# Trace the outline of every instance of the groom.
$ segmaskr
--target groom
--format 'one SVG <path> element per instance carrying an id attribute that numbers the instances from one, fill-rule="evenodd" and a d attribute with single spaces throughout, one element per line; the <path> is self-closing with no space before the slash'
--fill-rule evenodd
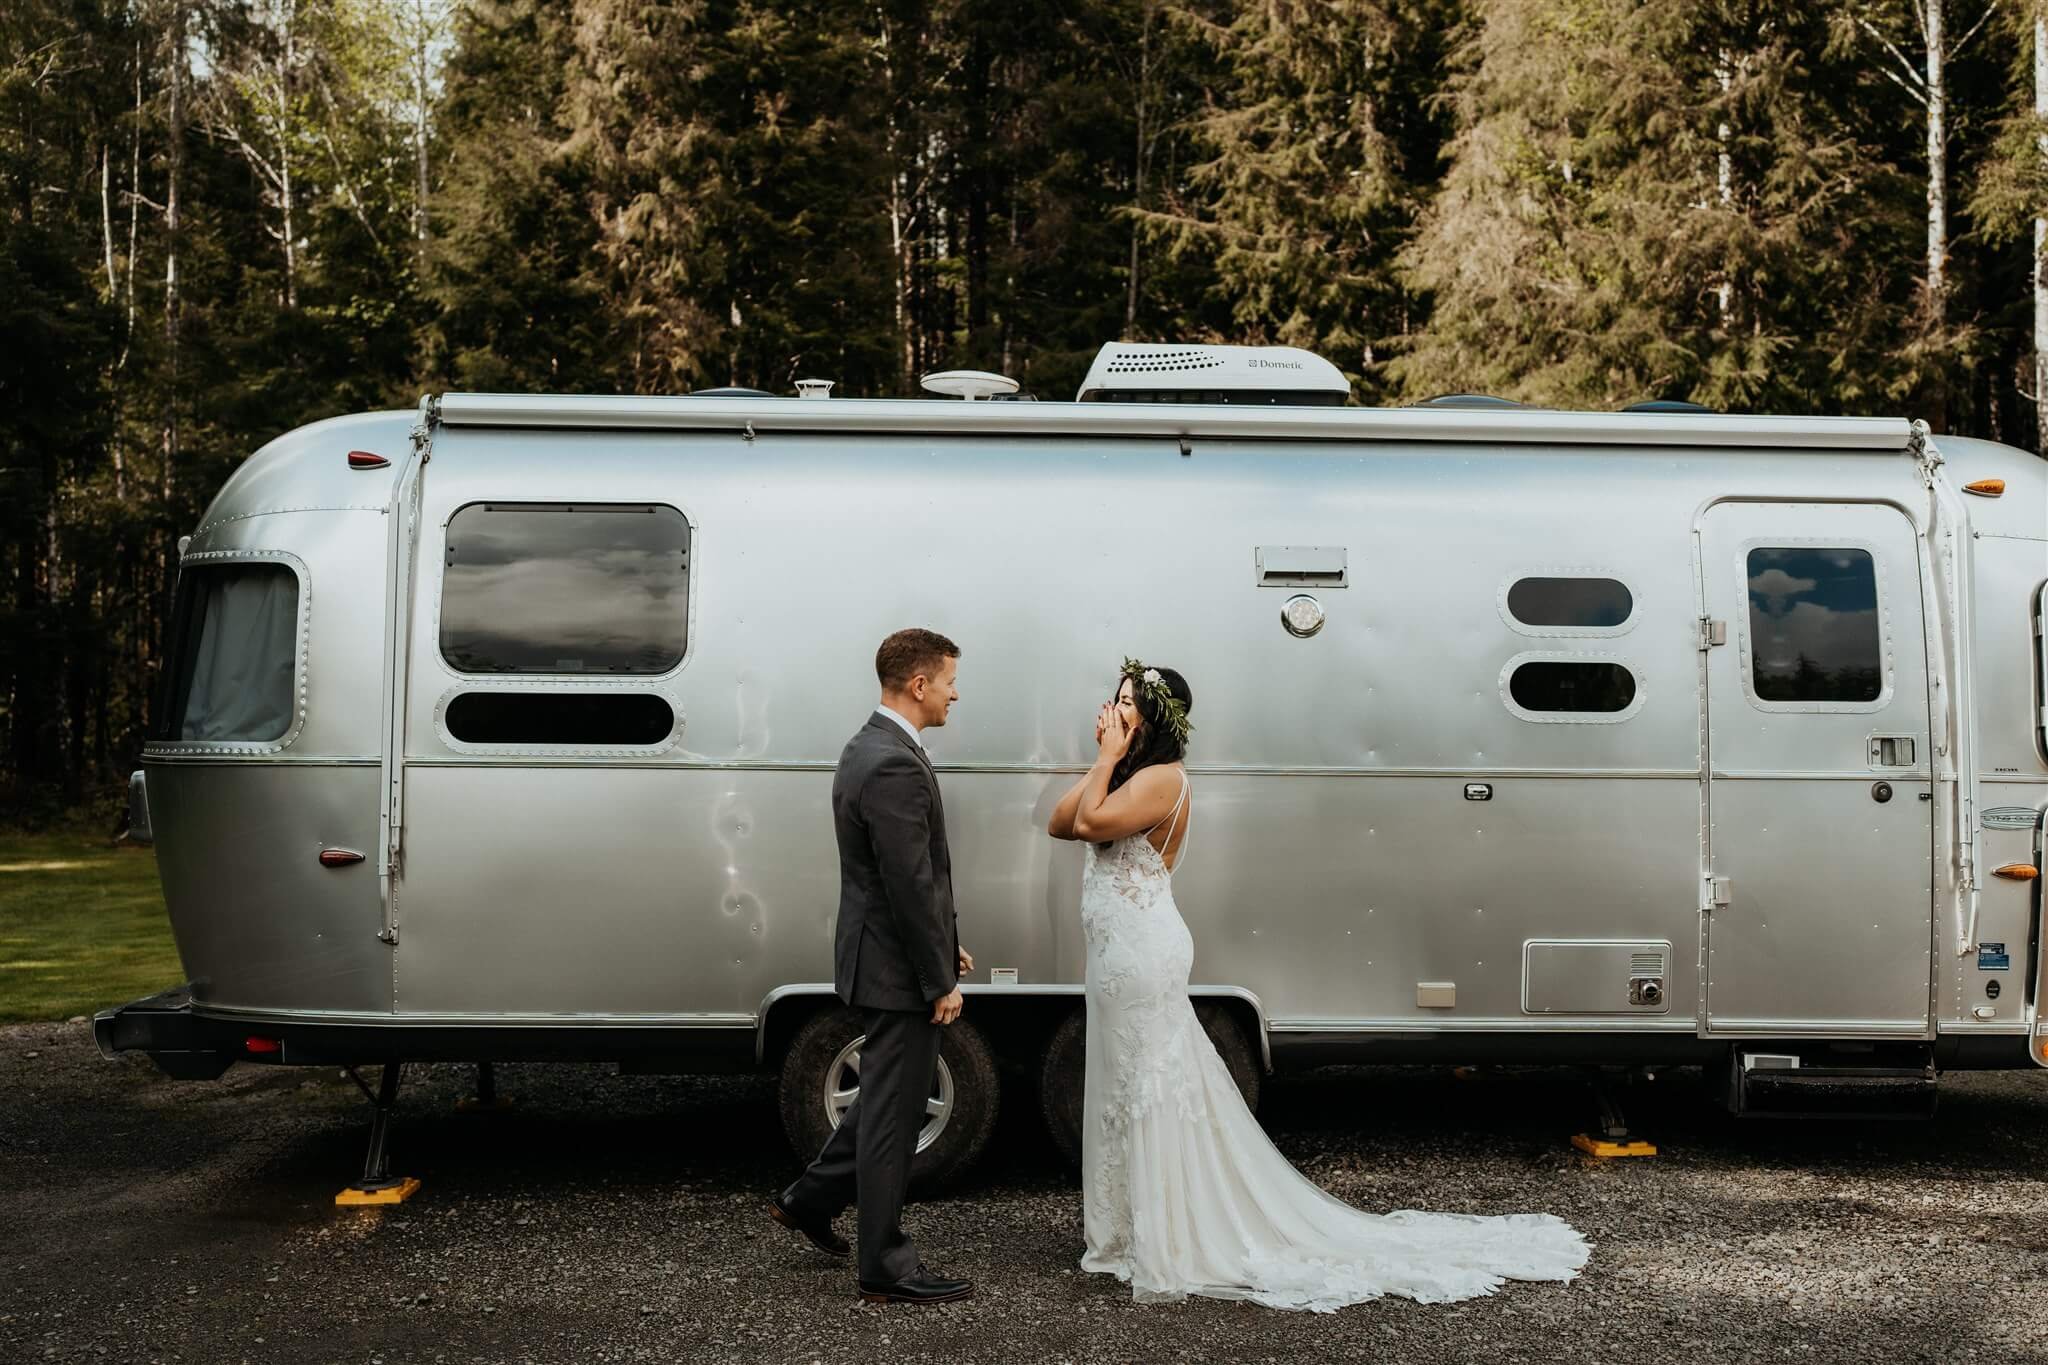
<path id="1" fill-rule="evenodd" d="M 957 1018 L 963 1005 L 957 975 L 972 969 L 972 957 L 959 947 L 941 795 L 919 732 L 945 724 L 956 690 L 958 646 L 935 632 L 909 628 L 885 638 L 875 658 L 882 703 L 842 752 L 831 793 L 842 877 L 835 943 L 835 987 L 840 998 L 866 1015 L 857 1097 L 815 1160 L 771 1205 L 771 1216 L 829 1254 L 845 1257 L 850 1247 L 832 1228 L 833 1218 L 850 1203 L 858 1202 L 858 1293 L 863 1302 L 942 1303 L 971 1296 L 971 1281 L 933 1277 L 900 1227 L 900 1214 L 932 1084 L 941 1028 Z"/>

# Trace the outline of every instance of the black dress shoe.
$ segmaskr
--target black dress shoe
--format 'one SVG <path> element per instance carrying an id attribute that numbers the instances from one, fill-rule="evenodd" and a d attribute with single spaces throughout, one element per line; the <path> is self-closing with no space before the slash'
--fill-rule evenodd
<path id="1" fill-rule="evenodd" d="M 850 1247 L 847 1241 L 835 1232 L 829 1219 L 806 1218 L 787 1208 L 779 1196 L 771 1200 L 771 1217 L 778 1223 L 801 1234 L 817 1249 L 829 1255 L 843 1258 L 849 1255 Z"/>
<path id="2" fill-rule="evenodd" d="M 877 1283 L 858 1281 L 858 1296 L 863 1303 L 939 1304 L 969 1298 L 973 1293 L 973 1283 L 966 1279 L 948 1279 L 935 1277 L 920 1263 L 912 1274 L 898 1281 Z"/>

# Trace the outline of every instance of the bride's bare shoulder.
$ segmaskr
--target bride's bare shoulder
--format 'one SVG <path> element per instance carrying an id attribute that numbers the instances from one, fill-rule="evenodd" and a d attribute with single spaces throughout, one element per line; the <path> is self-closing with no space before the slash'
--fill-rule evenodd
<path id="1" fill-rule="evenodd" d="M 1176 762 L 1149 765 L 1138 770 L 1130 780 L 1133 786 L 1148 794 L 1155 792 L 1178 792 L 1185 775 L 1184 766 Z"/>

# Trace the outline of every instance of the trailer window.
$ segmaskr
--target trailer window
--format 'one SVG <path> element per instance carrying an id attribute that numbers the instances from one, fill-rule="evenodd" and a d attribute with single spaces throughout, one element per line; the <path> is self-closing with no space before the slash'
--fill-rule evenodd
<path id="1" fill-rule="evenodd" d="M 1759 547 L 1748 552 L 1747 575 L 1752 682 L 1758 701 L 1866 703 L 1878 700 L 1884 683 L 1875 565 L 1871 553 L 1861 548 Z"/>
<path id="2" fill-rule="evenodd" d="M 1509 678 L 1509 693 L 1516 705 L 1529 712 L 1610 713 L 1624 711 L 1635 701 L 1637 687 L 1634 675 L 1626 666 L 1601 660 L 1539 659 L 1518 664 Z"/>
<path id="3" fill-rule="evenodd" d="M 668 672 L 683 660 L 686 645 L 690 527 L 681 512 L 669 506 L 638 504 L 472 504 L 457 511 L 448 524 L 440 618 L 440 646 L 445 661 L 461 673 L 506 673 L 652 675 Z"/>
<path id="4" fill-rule="evenodd" d="M 294 718 L 294 683 L 299 614 L 299 580 L 291 567 L 274 562 L 187 564 L 178 577 L 172 626 L 173 658 L 155 731 L 156 739 L 178 742 L 215 743 L 275 743 L 291 731 Z"/>
<path id="5" fill-rule="evenodd" d="M 1533 576 L 1519 579 L 1508 589 L 1507 606 L 1511 615 L 1524 626 L 1590 630 L 1618 627 L 1628 621 L 1634 603 L 1629 589 L 1618 580 L 1602 577 Z"/>
<path id="6" fill-rule="evenodd" d="M 630 692 L 589 693 L 551 692 L 469 692 L 456 696 L 446 705 L 445 720 L 449 733 L 464 743 L 487 745 L 536 745 L 556 747 L 627 747 L 660 745 L 674 730 L 674 709 L 660 695 Z"/>

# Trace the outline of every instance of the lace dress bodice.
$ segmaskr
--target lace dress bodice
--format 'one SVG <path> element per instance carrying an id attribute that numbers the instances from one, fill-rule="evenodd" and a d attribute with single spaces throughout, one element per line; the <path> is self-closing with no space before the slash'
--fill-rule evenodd
<path id="1" fill-rule="evenodd" d="M 1194 943 L 1174 901 L 1171 869 L 1149 837 L 1163 827 L 1187 851 L 1190 787 L 1184 771 L 1180 799 L 1162 825 L 1085 851 L 1080 914 L 1086 949 L 1087 1067 L 1083 1117 L 1084 1269 L 1119 1275 L 1140 1301 L 1173 1301 L 1190 1294 L 1247 1299 L 1274 1307 L 1327 1311 L 1389 1293 L 1437 1303 L 1492 1292 L 1506 1279 L 1565 1280 L 1574 1276 L 1590 1252 L 1577 1232 L 1551 1215 L 1371 1214 L 1340 1202 L 1297 1173 L 1265 1136 L 1196 1016 L 1188 995 Z"/>

